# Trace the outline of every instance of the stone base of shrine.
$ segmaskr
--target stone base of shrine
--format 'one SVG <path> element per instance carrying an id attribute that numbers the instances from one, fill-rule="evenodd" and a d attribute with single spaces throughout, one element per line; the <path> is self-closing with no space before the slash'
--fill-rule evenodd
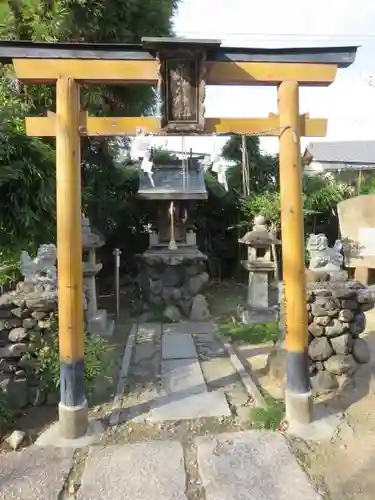
<path id="1" fill-rule="evenodd" d="M 279 317 L 279 311 L 277 307 L 261 308 L 255 308 L 239 306 L 237 312 L 238 317 L 242 323 L 246 324 L 250 324 L 265 323 L 274 322 L 278 321 Z"/>
<path id="2" fill-rule="evenodd" d="M 139 272 L 138 281 L 142 298 L 147 305 L 163 309 L 163 316 L 173 322 L 188 318 L 195 321 L 204 321 L 210 318 L 207 301 L 202 293 L 209 281 L 209 276 L 206 270 L 207 257 L 194 246 L 181 245 L 175 250 L 170 250 L 164 246 L 150 248 L 142 254 L 137 256 L 139 265 Z"/>

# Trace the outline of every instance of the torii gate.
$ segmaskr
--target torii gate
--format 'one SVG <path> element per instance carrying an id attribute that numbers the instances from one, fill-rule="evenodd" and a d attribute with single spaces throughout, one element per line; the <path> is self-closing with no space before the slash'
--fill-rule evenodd
<path id="1" fill-rule="evenodd" d="M 46 117 L 26 117 L 26 127 L 28 136 L 56 136 L 56 180 L 58 273 L 59 279 L 59 329 L 61 398 L 59 406 L 60 434 L 70 440 L 85 435 L 88 425 L 88 409 L 84 389 L 84 341 L 82 295 L 80 147 L 80 136 L 108 136 L 133 135 L 139 128 L 153 134 L 257 134 L 279 136 L 280 150 L 280 183 L 283 269 L 285 289 L 287 369 L 286 409 L 288 422 L 307 423 L 311 418 L 311 395 L 308 371 L 307 347 L 308 343 L 305 279 L 300 137 L 326 136 L 327 123 L 325 119 L 313 119 L 299 113 L 299 86 L 328 86 L 334 81 L 337 69 L 350 66 L 355 60 L 357 47 L 263 49 L 222 47 L 219 41 L 155 38 L 142 40 L 140 45 L 72 43 L 36 43 L 16 41 L 0 41 L 0 62 L 13 63 L 17 78 L 24 83 L 56 83 L 56 115 L 48 112 Z M 80 109 L 80 83 L 89 84 L 159 84 L 164 103 L 161 117 L 113 118 L 91 117 Z M 278 85 L 278 114 L 263 118 L 204 118 L 205 85 Z"/>

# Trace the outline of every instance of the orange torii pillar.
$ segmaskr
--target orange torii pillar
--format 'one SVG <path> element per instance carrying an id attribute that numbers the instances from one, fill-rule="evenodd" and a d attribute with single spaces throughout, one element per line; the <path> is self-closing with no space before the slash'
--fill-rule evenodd
<path id="1" fill-rule="evenodd" d="M 290 425 L 309 423 L 312 417 L 312 399 L 308 369 L 308 323 L 306 303 L 306 290 L 303 207 L 299 115 L 299 84 L 294 81 L 283 81 L 278 88 L 278 99 L 280 123 L 286 127 L 280 132 L 279 147 L 280 195 L 283 273 L 285 305 L 286 380 L 285 400 L 286 408 L 286 418 Z"/>
<path id="2" fill-rule="evenodd" d="M 81 230 L 81 183 L 80 138 L 79 130 L 80 122 L 80 94 L 79 85 L 73 78 L 63 77 L 56 81 L 56 182 L 57 238 L 59 317 L 60 369 L 60 386 L 59 421 L 61 437 L 68 439 L 74 439 L 85 435 L 88 425 L 88 405 L 84 389 L 84 333 L 83 300 L 82 239 Z"/>

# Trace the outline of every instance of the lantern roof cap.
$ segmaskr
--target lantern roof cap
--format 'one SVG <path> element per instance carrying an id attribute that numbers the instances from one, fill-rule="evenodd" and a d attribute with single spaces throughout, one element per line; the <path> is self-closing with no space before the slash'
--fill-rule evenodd
<path id="1" fill-rule="evenodd" d="M 269 246 L 275 244 L 280 244 L 280 241 L 271 233 L 267 227 L 265 216 L 259 215 L 254 218 L 253 230 L 249 231 L 240 239 L 239 238 L 239 243 L 244 244 L 248 246 L 259 247 Z"/>

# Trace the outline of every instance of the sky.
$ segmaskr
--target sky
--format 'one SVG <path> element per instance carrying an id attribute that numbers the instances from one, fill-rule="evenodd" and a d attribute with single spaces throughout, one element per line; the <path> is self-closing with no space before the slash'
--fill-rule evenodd
<path id="1" fill-rule="evenodd" d="M 375 3 L 365 0 L 288 0 L 283 2 L 279 0 L 263 0 L 257 3 L 246 0 L 183 0 L 173 23 L 178 37 L 221 39 L 224 46 L 260 47 L 291 47 L 360 45 L 355 63 L 348 69 L 339 69 L 335 82 L 330 87 L 314 88 L 302 88 L 300 92 L 300 113 L 309 112 L 311 118 L 328 118 L 328 132 L 325 140 L 346 140 L 375 139 Z M 277 111 L 276 87 L 255 87 L 218 86 L 206 88 L 206 117 L 262 117 Z M 197 152 L 212 152 L 214 139 L 205 137 L 187 137 L 185 146 Z M 261 138 L 261 147 L 265 152 L 276 153 L 278 149 L 278 138 Z M 181 138 L 172 138 L 166 144 L 165 139 L 154 139 L 154 144 L 165 146 L 173 150 L 181 150 Z M 227 139 L 221 137 L 216 139 L 215 148 L 220 148 Z M 308 142 L 322 139 L 302 138 L 302 151 Z"/>

